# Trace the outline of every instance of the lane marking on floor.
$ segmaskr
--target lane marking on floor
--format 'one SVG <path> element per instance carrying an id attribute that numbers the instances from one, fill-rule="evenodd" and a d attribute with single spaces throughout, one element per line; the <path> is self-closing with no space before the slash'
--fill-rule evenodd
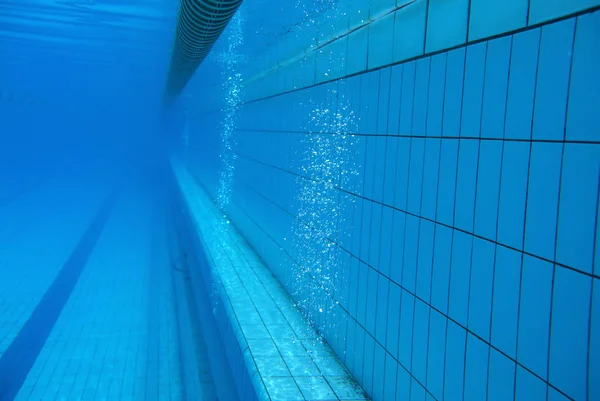
<path id="1" fill-rule="evenodd" d="M 90 256 L 96 245 L 116 201 L 117 190 L 108 197 L 66 262 L 14 340 L 0 359 L 0 401 L 11 401 L 16 397 L 42 349 L 64 307 L 69 299 Z"/>

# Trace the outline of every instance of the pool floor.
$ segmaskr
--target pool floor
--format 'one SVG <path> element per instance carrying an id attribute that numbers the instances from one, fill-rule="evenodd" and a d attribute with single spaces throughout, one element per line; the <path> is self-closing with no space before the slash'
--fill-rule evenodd
<path id="1" fill-rule="evenodd" d="M 0 209 L 0 291 L 0 374 L 4 363 L 4 375 L 0 382 L 0 400 L 116 400 L 181 400 L 182 392 L 178 336 L 172 282 L 162 213 L 159 206 L 142 186 L 123 189 L 117 195 L 98 235 L 87 244 L 87 255 L 75 257 L 74 253 L 81 248 L 81 240 L 112 188 L 108 181 L 72 178 L 47 181 L 31 189 Z M 41 344 L 29 367 L 19 362 L 25 354 L 33 352 L 28 341 L 23 342 L 27 329 Z M 56 282 L 61 275 L 70 274 L 65 268 L 83 263 L 72 288 Z M 52 308 L 59 308 L 56 319 L 49 323 Z M 65 304 L 60 303 L 51 291 L 66 298 Z M 45 336 L 43 326 L 49 324 L 51 329 Z"/>

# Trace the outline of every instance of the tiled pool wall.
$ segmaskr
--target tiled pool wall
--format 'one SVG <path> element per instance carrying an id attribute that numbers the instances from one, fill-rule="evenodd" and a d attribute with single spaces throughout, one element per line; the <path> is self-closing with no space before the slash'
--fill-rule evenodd
<path id="1" fill-rule="evenodd" d="M 285 287 L 300 300 L 314 297 L 304 308 L 320 305 L 328 298 L 339 302 L 333 314 L 310 311 L 327 340 L 373 400 L 534 400 L 600 399 L 600 267 L 598 250 L 598 193 L 600 158 L 600 16 L 598 0 L 522 0 L 500 1 L 466 0 L 421 0 L 413 1 L 375 1 L 366 12 L 373 19 L 354 26 L 349 15 L 348 31 L 335 40 L 325 40 L 305 57 L 289 62 L 273 61 L 247 83 L 236 134 L 238 156 L 231 204 L 226 212 Z M 321 109 L 317 122 L 328 124 L 336 113 L 358 118 L 350 127 L 346 166 L 359 165 L 359 174 L 347 182 L 334 175 L 331 191 L 340 199 L 341 209 L 326 216 L 336 224 L 326 254 L 334 253 L 333 279 L 314 284 L 320 277 L 298 276 L 291 267 L 307 252 L 293 243 L 294 229 L 309 217 L 300 213 L 302 188 L 332 175 L 311 174 L 299 156 L 332 133 L 318 129 L 310 121 L 315 108 Z M 189 162 L 208 188 L 215 188 L 215 176 L 201 157 Z M 200 133 L 215 144 L 220 131 L 213 122 Z M 218 113 L 206 109 L 204 117 L 212 121 Z"/>

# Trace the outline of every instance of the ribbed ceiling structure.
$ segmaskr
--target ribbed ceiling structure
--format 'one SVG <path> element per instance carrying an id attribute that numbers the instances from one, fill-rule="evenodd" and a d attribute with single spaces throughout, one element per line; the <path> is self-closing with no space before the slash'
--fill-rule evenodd
<path id="1" fill-rule="evenodd" d="M 175 98 L 183 89 L 194 73 L 197 68 L 202 62 L 241 4 L 243 0 L 181 0 L 175 37 L 168 76 L 165 96 L 168 100 Z"/>

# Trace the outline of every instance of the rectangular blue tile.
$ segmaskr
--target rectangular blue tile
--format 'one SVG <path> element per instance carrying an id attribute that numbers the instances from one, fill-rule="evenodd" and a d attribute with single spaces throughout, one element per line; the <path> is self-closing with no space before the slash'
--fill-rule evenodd
<path id="1" fill-rule="evenodd" d="M 396 393 L 396 384 L 398 364 L 394 358 L 388 353 L 386 353 L 385 358 L 385 370 L 383 383 L 384 387 L 384 390 L 382 399 L 395 399 Z"/>
<path id="2" fill-rule="evenodd" d="M 385 179 L 386 169 L 386 163 L 385 161 L 386 157 L 387 137 L 379 136 L 374 138 L 375 150 L 374 148 L 375 157 L 374 164 L 375 162 L 374 176 L 373 195 L 373 199 L 379 202 L 383 202 L 384 190 Z"/>
<path id="3" fill-rule="evenodd" d="M 393 218 L 393 229 L 392 250 L 390 272 L 390 278 L 400 284 L 402 281 L 403 269 L 404 247 L 406 224 L 406 213 L 395 210 Z"/>
<path id="4" fill-rule="evenodd" d="M 398 339 L 400 323 L 401 288 L 395 283 L 390 283 L 389 290 L 388 313 L 387 333 L 386 340 L 386 348 L 394 358 L 398 358 Z"/>
<path id="5" fill-rule="evenodd" d="M 490 353 L 489 374 L 492 379 L 489 382 L 487 400 L 494 401 L 500 401 L 514 398 L 515 381 L 514 381 L 516 365 L 514 361 L 511 360 L 496 350 L 492 349 Z"/>
<path id="6" fill-rule="evenodd" d="M 366 298 L 363 298 L 366 303 L 366 317 L 364 326 L 370 335 L 375 335 L 376 322 L 377 314 L 376 314 L 378 295 L 378 288 L 379 274 L 373 269 L 365 266 L 368 272 L 367 277 L 367 287 Z"/>
<path id="7" fill-rule="evenodd" d="M 365 336 L 365 344 L 363 360 L 363 374 L 361 379 L 361 383 L 363 388 L 368 394 L 372 394 L 373 390 L 374 376 L 375 345 L 374 338 L 367 334 Z"/>
<path id="8" fill-rule="evenodd" d="M 441 139 L 435 138 L 427 138 L 425 145 L 424 165 L 423 178 L 423 183 L 421 199 L 421 209 L 420 214 L 425 218 L 435 220 L 436 218 L 438 183 L 438 178 L 440 163 Z"/>
<path id="9" fill-rule="evenodd" d="M 460 135 L 461 117 L 464 79 L 465 75 L 465 66 L 466 48 L 461 48 L 449 52 L 447 56 L 446 76 L 444 101 L 443 124 L 442 136 L 457 137 Z"/>
<path id="10" fill-rule="evenodd" d="M 363 81 L 364 74 L 349 78 L 347 82 L 347 86 L 349 107 L 353 110 L 357 117 L 360 117 L 361 97 L 362 79 Z M 309 105 L 310 105 L 311 94 L 307 93 L 307 98 L 303 101 Z M 348 58 L 348 64 L 350 61 Z"/>
<path id="11" fill-rule="evenodd" d="M 459 231 L 454 231 L 452 250 L 452 258 L 450 276 L 450 289 L 449 312 L 449 317 L 455 320 L 463 326 L 467 327 L 468 315 L 469 295 L 471 264 L 471 256 L 473 240 L 473 236 Z"/>
<path id="12" fill-rule="evenodd" d="M 428 100 L 430 69 L 430 58 L 426 57 L 416 61 L 416 66 L 413 113 L 412 134 L 416 136 L 425 136 L 427 129 Z"/>
<path id="13" fill-rule="evenodd" d="M 395 13 L 394 40 L 393 61 L 401 61 L 416 56 L 423 53 L 424 48 L 426 17 L 427 9 L 426 11 L 427 2 L 413 2 Z"/>
<path id="14" fill-rule="evenodd" d="M 367 153 L 367 141 L 368 137 L 364 136 L 355 136 L 357 153 L 356 157 L 358 168 L 358 172 L 356 184 L 356 189 L 357 193 L 362 194 L 364 191 L 365 172 L 365 168 Z"/>
<path id="15" fill-rule="evenodd" d="M 386 68 L 380 71 L 379 85 L 378 108 L 378 119 L 376 131 L 377 133 L 386 134 L 388 133 L 388 122 L 389 104 L 390 94 L 391 72 L 390 68 Z"/>
<path id="16" fill-rule="evenodd" d="M 453 232 L 451 228 L 437 225 L 435 229 L 434 259 L 433 264 L 431 300 L 432 305 L 443 313 L 447 313 L 448 309 L 448 300 L 450 281 L 450 274 L 452 243 L 452 238 Z"/>
<path id="17" fill-rule="evenodd" d="M 429 77 L 429 89 L 427 111 L 427 126 L 426 135 L 431 136 L 438 137 L 442 135 L 442 129 L 444 105 L 444 97 L 446 80 L 447 52 L 431 57 L 431 63 Z"/>
<path id="18" fill-rule="evenodd" d="M 358 380 L 362 380 L 363 376 L 364 353 L 365 343 L 365 338 L 366 334 L 363 328 L 358 325 L 357 324 L 355 333 L 354 354 L 353 358 L 354 362 L 353 366 L 349 366 L 352 373 Z"/>
<path id="19" fill-rule="evenodd" d="M 595 246 L 594 271 L 594 275 L 600 276 L 600 202 L 599 205 L 596 217 L 596 230 L 595 235 L 596 239 Z"/>
<path id="20" fill-rule="evenodd" d="M 486 61 L 482 111 L 481 134 L 481 138 L 503 138 L 508 88 L 509 71 L 511 56 L 512 37 L 503 37 L 488 42 L 487 56 Z"/>
<path id="21" fill-rule="evenodd" d="M 499 141 L 481 141 L 478 170 L 475 219 L 475 234 L 491 240 L 496 240 L 496 235 L 500 189 L 503 143 Z M 509 187 L 513 183 L 509 181 L 504 184 Z"/>
<path id="22" fill-rule="evenodd" d="M 492 325 L 491 340 L 491 344 L 512 358 L 516 358 L 517 334 L 517 330 L 518 322 L 516 318 L 518 314 L 520 290 L 520 280 L 521 272 L 522 254 L 513 250 L 498 245 L 496 252 L 496 261 L 493 294 Z"/>
<path id="23" fill-rule="evenodd" d="M 487 43 L 485 42 L 467 47 L 466 54 L 463 96 L 462 101 L 462 105 L 461 128 L 460 135 L 466 137 L 480 137 L 482 108 L 487 48 Z"/>
<path id="24" fill-rule="evenodd" d="M 421 202 L 423 179 L 425 144 L 425 138 L 412 138 L 411 144 L 409 172 L 408 189 L 408 199 L 407 210 L 408 212 L 416 215 L 420 215 L 421 209 Z"/>
<path id="25" fill-rule="evenodd" d="M 359 257 L 364 261 L 370 261 L 371 250 L 370 243 L 373 223 L 372 218 L 372 214 L 373 202 L 367 201 L 363 204 L 362 215 L 361 240 Z"/>
<path id="26" fill-rule="evenodd" d="M 402 92 L 400 114 L 399 134 L 403 136 L 413 135 L 413 126 L 414 104 L 415 88 L 416 64 L 414 61 L 408 63 L 403 66 L 402 85 Z"/>
<path id="27" fill-rule="evenodd" d="M 340 268 L 341 272 L 340 277 L 341 287 L 338 293 L 340 296 L 340 303 L 345 309 L 349 310 L 350 294 L 350 282 L 353 268 L 352 263 L 353 263 L 352 256 L 347 252 L 343 252 L 342 255 L 341 264 Z M 289 264 L 289 258 L 283 260 Z M 354 292 L 353 296 L 357 295 Z"/>
<path id="28" fill-rule="evenodd" d="M 430 302 L 433 260 L 434 238 L 435 223 L 421 219 L 420 225 L 418 257 L 417 274 L 417 280 L 416 295 L 428 303 Z"/>
<path id="29" fill-rule="evenodd" d="M 556 261 L 588 273 L 593 273 L 594 238 L 596 227 L 596 217 L 599 192 L 600 144 L 576 144 L 566 143 L 564 149 L 560 193 L 556 257 Z"/>
<path id="30" fill-rule="evenodd" d="M 468 325 L 469 330 L 481 337 L 484 340 L 489 342 L 490 338 L 490 332 L 492 305 L 492 296 L 495 260 L 495 244 L 478 238 L 474 238 L 472 259 L 470 289 Z"/>
<path id="31" fill-rule="evenodd" d="M 589 362 L 588 369 L 589 379 L 588 383 L 589 391 L 589 399 L 598 399 L 600 396 L 600 316 L 600 288 L 597 280 L 593 283 L 592 294 L 590 328 Z"/>
<path id="32" fill-rule="evenodd" d="M 417 300 L 415 302 L 413 337 L 412 364 L 412 374 L 419 382 L 424 383 L 426 382 L 427 374 L 427 354 L 429 327 L 429 323 L 430 307 L 421 301 Z"/>
<path id="33" fill-rule="evenodd" d="M 554 261 L 556 229 L 558 209 L 559 189 L 563 145 L 559 143 L 548 143 L 532 142 L 526 215 L 525 238 L 525 251 Z"/>
<path id="34" fill-rule="evenodd" d="M 368 48 L 368 29 L 359 29 L 352 32 L 348 35 L 348 48 L 354 50 L 351 52 L 347 52 L 346 71 L 347 74 L 352 74 L 366 70 L 367 66 Z"/>
<path id="35" fill-rule="evenodd" d="M 501 243 L 518 249 L 522 249 L 524 236 L 525 222 L 525 209 L 527 193 L 529 162 L 530 144 L 525 142 L 516 142 L 506 141 L 504 143 L 501 179 L 502 185 L 500 193 L 498 217 L 498 226 L 497 241 Z"/>
<path id="36" fill-rule="evenodd" d="M 393 206 L 395 201 L 395 188 L 396 170 L 398 151 L 398 138 L 394 137 L 388 137 L 385 139 L 387 143 L 386 146 L 384 181 L 383 203 Z"/>
<path id="37" fill-rule="evenodd" d="M 405 368 L 410 369 L 411 367 L 413 340 L 413 323 L 415 298 L 409 293 L 403 290 L 401 304 L 400 329 L 400 334 L 398 338 L 399 344 L 399 361 Z"/>
<path id="38" fill-rule="evenodd" d="M 358 357 L 355 352 L 356 342 L 356 330 L 357 324 L 355 320 L 352 319 L 348 320 L 347 332 L 347 336 L 345 358 L 344 362 L 349 371 L 354 374 L 355 361 Z"/>
<path id="39" fill-rule="evenodd" d="M 374 21 L 368 26 L 362 29 L 367 29 L 369 32 L 369 39 L 368 68 L 370 69 L 391 64 L 393 59 L 393 40 L 389 39 L 394 30 L 394 14 L 390 14 L 379 18 Z"/>
<path id="40" fill-rule="evenodd" d="M 388 319 L 388 304 L 389 282 L 385 277 L 379 276 L 377 291 L 376 323 L 375 333 L 375 337 L 378 342 L 382 344 L 386 344 L 387 327 Z"/>
<path id="41" fill-rule="evenodd" d="M 440 223 L 445 224 L 450 226 L 454 225 L 455 199 L 457 172 L 459 149 L 459 139 L 443 139 L 441 145 L 441 149 L 439 173 L 439 179 L 437 201 L 437 219 Z"/>
<path id="42" fill-rule="evenodd" d="M 366 323 L 367 306 L 366 303 L 367 297 L 369 296 L 368 289 L 368 285 L 369 269 L 363 262 L 359 262 L 358 284 L 357 286 L 358 290 L 357 295 L 358 300 L 356 317 L 358 322 L 364 327 Z"/>
<path id="43" fill-rule="evenodd" d="M 477 401 L 486 399 L 487 395 L 489 357 L 490 346 L 471 334 L 468 334 L 466 344 L 466 356 L 464 401 Z"/>
<path id="44" fill-rule="evenodd" d="M 358 308 L 358 296 L 359 274 L 359 262 L 357 258 L 352 258 L 350 268 L 349 281 L 348 285 L 349 289 L 349 298 L 348 302 L 349 308 L 349 313 L 354 316 L 358 315 L 357 314 Z"/>
<path id="45" fill-rule="evenodd" d="M 600 21 L 600 12 L 580 16 L 577 20 L 569 96 L 566 133 L 566 140 L 577 140 L 600 141 L 600 114 L 594 106 L 600 104 L 600 72 L 598 66 L 600 62 L 600 41 L 598 41 Z"/>
<path id="46" fill-rule="evenodd" d="M 391 66 L 390 89 L 389 105 L 388 128 L 388 133 L 392 135 L 396 135 L 399 133 L 400 111 L 402 94 L 403 70 L 403 65 L 397 65 L 392 67 Z"/>
<path id="47" fill-rule="evenodd" d="M 401 285 L 402 283 L 403 288 L 414 294 L 416 289 L 416 274 L 418 251 L 418 242 L 420 226 L 420 219 L 414 216 L 407 215 L 406 220 L 406 224 L 404 248 L 403 271 Z"/>
<path id="48" fill-rule="evenodd" d="M 378 111 L 379 89 L 379 71 L 375 71 L 364 74 L 361 83 L 360 112 L 359 133 L 364 134 L 374 134 L 377 130 Z"/>
<path id="49" fill-rule="evenodd" d="M 397 164 L 396 169 L 396 182 L 395 186 L 396 190 L 395 197 L 395 207 L 401 210 L 406 211 L 407 204 L 408 188 L 409 167 L 411 146 L 411 138 L 399 138 L 398 141 Z"/>
<path id="50" fill-rule="evenodd" d="M 396 398 L 397 399 L 403 399 L 407 400 L 410 399 L 410 387 L 411 377 L 406 368 L 399 364 L 397 372 Z"/>
<path id="51" fill-rule="evenodd" d="M 531 3 L 530 8 L 529 24 L 535 24 L 561 17 L 596 6 L 600 5 L 600 0 L 580 0 L 560 1 L 534 0 L 530 0 Z"/>
<path id="52" fill-rule="evenodd" d="M 446 346 L 446 331 L 447 319 L 437 311 L 432 309 L 430 319 L 427 371 L 427 386 L 429 391 L 438 399 L 442 399 L 443 395 L 445 362 Z"/>
<path id="53" fill-rule="evenodd" d="M 373 389 L 372 393 L 374 398 L 382 398 L 384 393 L 384 389 L 385 381 L 380 379 L 385 377 L 386 363 L 386 353 L 382 346 L 376 343 L 375 344 L 375 357 L 373 363 Z"/>
<path id="54" fill-rule="evenodd" d="M 463 394 L 463 384 L 465 372 L 466 333 L 464 329 L 452 322 L 448 322 L 447 331 L 445 371 L 444 392 L 443 399 L 452 400 L 461 399 Z"/>
<path id="55" fill-rule="evenodd" d="M 382 215 L 381 238 L 380 250 L 378 252 L 379 257 L 378 270 L 384 275 L 388 277 L 390 276 L 392 248 L 393 234 L 393 216 L 394 212 L 391 208 L 384 206 Z"/>
<path id="56" fill-rule="evenodd" d="M 527 26 L 527 19 L 529 0 L 507 0 L 500 2 L 493 0 L 471 0 L 469 27 L 469 41 L 475 40 L 500 34 Z"/>
<path id="57" fill-rule="evenodd" d="M 468 17 L 468 10 L 469 0 L 430 0 L 428 16 L 426 44 L 426 53 L 449 48 L 466 42 L 467 37 Z"/>
<path id="58" fill-rule="evenodd" d="M 587 374 L 590 312 L 590 303 L 592 284 L 592 279 L 577 272 L 558 267 L 556 267 L 554 281 L 550 339 L 549 380 L 573 399 L 586 399 Z"/>
<path id="59" fill-rule="evenodd" d="M 540 377 L 547 379 L 548 342 L 550 327 L 550 317 L 552 293 L 553 264 L 530 256 L 524 255 L 521 283 L 521 299 L 520 304 L 517 360 Z"/>
<path id="60" fill-rule="evenodd" d="M 548 139 L 559 140 L 564 139 L 567 98 L 572 55 L 573 42 L 575 27 L 575 19 L 570 19 L 542 27 L 538 72 L 534 110 L 533 139 Z"/>
<path id="61" fill-rule="evenodd" d="M 369 199 L 374 199 L 375 189 L 375 181 L 376 177 L 375 175 L 379 161 L 377 158 L 379 137 L 371 136 L 365 138 L 365 148 L 364 179 L 364 188 L 363 195 Z"/>
<path id="62" fill-rule="evenodd" d="M 456 190 L 456 202 L 454 218 L 454 224 L 457 228 L 471 232 L 473 232 L 475 212 L 475 203 L 477 180 L 477 169 L 479 154 L 479 140 L 469 139 L 461 139 L 459 149 L 458 172 Z"/>

